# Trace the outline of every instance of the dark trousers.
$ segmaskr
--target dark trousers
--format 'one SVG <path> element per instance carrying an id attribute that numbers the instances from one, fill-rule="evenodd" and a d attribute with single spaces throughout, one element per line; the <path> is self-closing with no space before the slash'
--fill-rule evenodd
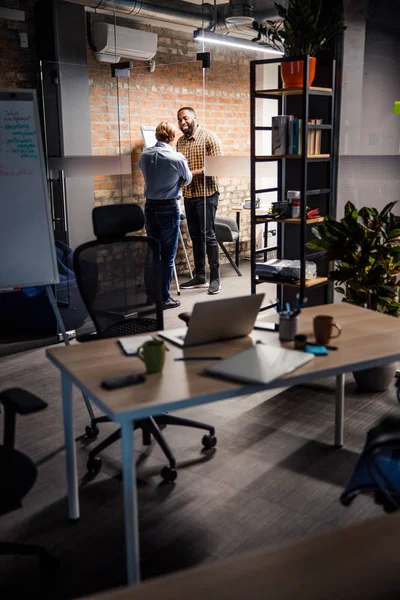
<path id="1" fill-rule="evenodd" d="M 215 192 L 213 195 L 205 197 L 189 198 L 184 199 L 185 210 L 189 232 L 192 240 L 196 277 L 205 278 L 205 245 L 210 268 L 210 280 L 219 279 L 219 253 L 215 230 L 215 218 L 218 205 L 219 192 Z"/>
<path id="2" fill-rule="evenodd" d="M 145 206 L 145 226 L 147 235 L 157 240 L 160 245 L 161 266 L 162 278 L 161 284 L 162 296 L 162 301 L 166 302 L 170 296 L 169 290 L 173 273 L 174 262 L 177 248 L 180 223 L 180 212 L 177 204 L 168 206 Z"/>

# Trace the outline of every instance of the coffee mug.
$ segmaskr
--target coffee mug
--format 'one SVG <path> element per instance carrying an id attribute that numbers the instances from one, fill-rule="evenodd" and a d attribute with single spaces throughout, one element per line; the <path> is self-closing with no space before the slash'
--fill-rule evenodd
<path id="1" fill-rule="evenodd" d="M 137 351 L 137 356 L 146 364 L 147 373 L 160 373 L 163 368 L 165 360 L 165 345 L 163 341 L 159 340 L 153 340 L 145 342 L 142 346 L 140 346 Z"/>
<path id="2" fill-rule="evenodd" d="M 333 317 L 324 315 L 320 315 L 315 317 L 313 322 L 315 339 L 318 344 L 324 345 L 328 344 L 331 338 L 336 338 L 340 336 L 341 332 L 341 328 L 339 324 L 333 322 Z M 331 331 L 335 327 L 337 331 L 337 335 L 333 336 Z"/>

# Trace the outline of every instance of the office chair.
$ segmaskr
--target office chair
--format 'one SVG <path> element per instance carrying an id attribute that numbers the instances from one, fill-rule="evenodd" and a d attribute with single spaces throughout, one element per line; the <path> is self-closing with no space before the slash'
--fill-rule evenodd
<path id="1" fill-rule="evenodd" d="M 399 510 L 400 506 L 400 417 L 390 416 L 385 418 L 375 427 L 368 432 L 364 448 L 349 482 L 340 499 L 341 503 L 345 506 L 349 506 L 360 493 L 372 493 L 376 504 L 381 505 L 386 513 Z"/>
<path id="2" fill-rule="evenodd" d="M 235 220 L 230 218 L 221 218 L 217 217 L 215 220 L 215 228 L 217 241 L 219 245 L 223 251 L 229 262 L 232 267 L 235 271 L 238 276 L 242 276 L 237 264 L 234 262 L 224 244 L 228 242 L 235 242 L 237 245 L 239 238 L 239 229 L 237 224 Z"/>
<path id="3" fill-rule="evenodd" d="M 341 503 L 345 506 L 349 506 L 360 493 L 372 493 L 376 504 L 381 505 L 386 513 L 400 510 L 400 417 L 391 415 L 382 419 L 377 426 L 368 431 L 366 441 L 362 452 L 348 484 L 340 499 Z M 400 403 L 400 380 L 398 379 L 396 384 L 397 390 L 397 397 Z"/>
<path id="4" fill-rule="evenodd" d="M 3 445 L 0 444 L 0 517 L 22 507 L 22 500 L 34 485 L 37 475 L 37 470 L 35 465 L 29 457 L 15 449 L 16 414 L 26 415 L 43 410 L 48 405 L 34 395 L 20 388 L 10 388 L 0 393 L 0 403 L 4 408 L 4 437 Z M 29 555 L 38 557 L 41 573 L 47 576 L 55 574 L 59 567 L 59 561 L 53 557 L 41 546 L 22 543 L 0 541 L 0 555 Z"/>
<path id="5" fill-rule="evenodd" d="M 97 240 L 86 243 L 76 249 L 74 255 L 74 268 L 78 284 L 83 300 L 96 328 L 96 332 L 77 339 L 85 342 L 97 338 L 121 337 L 126 335 L 143 334 L 163 329 L 163 311 L 160 287 L 160 266 L 159 245 L 157 241 L 149 237 L 126 235 L 144 228 L 144 214 L 140 207 L 134 204 L 94 207 L 92 214 L 94 230 Z M 161 475 L 165 481 L 174 481 L 177 477 L 176 460 L 159 426 L 180 425 L 205 430 L 209 433 L 202 438 L 202 445 L 208 449 L 213 448 L 216 444 L 215 430 L 213 426 L 167 414 L 162 414 L 136 421 L 133 427 L 142 429 L 144 445 L 150 445 L 152 436 L 161 447 L 170 465 L 161 469 Z M 102 461 L 97 454 L 121 438 L 121 432 L 119 428 L 90 452 L 87 464 L 88 470 L 96 473 L 101 469 Z M 94 438 L 99 433 L 98 424 L 111 421 L 107 416 L 92 419 L 90 426 L 86 427 L 87 437 Z"/>

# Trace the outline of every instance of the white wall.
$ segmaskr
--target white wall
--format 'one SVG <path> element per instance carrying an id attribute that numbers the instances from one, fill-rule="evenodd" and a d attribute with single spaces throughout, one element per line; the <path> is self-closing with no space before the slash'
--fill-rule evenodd
<path id="1" fill-rule="evenodd" d="M 400 200 L 400 116 L 393 114 L 393 103 L 400 98 L 400 7 L 389 0 L 345 0 L 345 19 L 347 27 L 344 38 L 344 51 L 339 171 L 337 213 L 338 218 L 342 217 L 345 203 L 349 200 L 359 208 L 366 205 L 381 208 L 390 201 Z M 400 205 L 396 212 L 400 215 Z"/>

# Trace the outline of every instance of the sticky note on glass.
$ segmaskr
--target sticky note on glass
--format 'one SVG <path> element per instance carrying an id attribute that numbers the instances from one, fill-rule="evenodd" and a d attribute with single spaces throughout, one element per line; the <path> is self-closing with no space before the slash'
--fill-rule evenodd
<path id="1" fill-rule="evenodd" d="M 393 113 L 396 114 L 400 114 L 400 101 L 395 101 L 394 104 Z"/>

